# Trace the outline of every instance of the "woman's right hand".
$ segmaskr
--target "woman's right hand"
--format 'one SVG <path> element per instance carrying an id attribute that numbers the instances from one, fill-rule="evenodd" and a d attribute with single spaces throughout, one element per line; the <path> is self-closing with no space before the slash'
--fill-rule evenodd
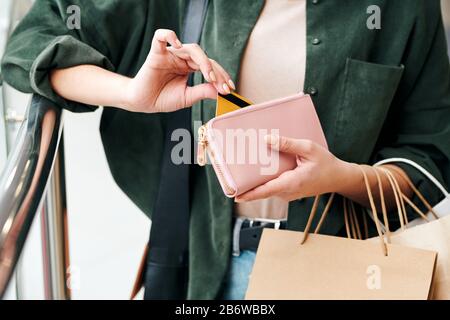
<path id="1" fill-rule="evenodd" d="M 171 112 L 190 106 L 199 101 L 206 98 L 215 99 L 218 93 L 227 94 L 236 88 L 227 72 L 216 62 L 208 57 L 198 44 L 182 44 L 172 30 L 160 29 L 155 32 L 150 52 L 145 62 L 136 76 L 127 82 L 125 92 L 125 106 L 129 111 L 149 113 L 164 112 Z M 200 71 L 207 82 L 193 87 L 186 86 L 190 73 Z"/>

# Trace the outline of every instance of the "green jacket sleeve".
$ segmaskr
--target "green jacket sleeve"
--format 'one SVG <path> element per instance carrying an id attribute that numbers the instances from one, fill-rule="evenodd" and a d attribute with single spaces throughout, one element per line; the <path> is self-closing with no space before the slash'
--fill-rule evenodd
<path id="1" fill-rule="evenodd" d="M 375 161 L 393 157 L 401 157 L 411 159 L 424 167 L 448 187 L 450 183 L 450 67 L 445 34 L 438 1 L 426 1 L 426 10 L 418 17 L 409 42 L 410 47 L 404 57 L 405 72 L 395 101 L 388 117 L 378 144 L 378 151 L 375 156 Z M 424 177 L 415 169 L 407 165 L 397 164 L 405 170 L 419 189 L 432 204 L 437 203 L 442 197 L 439 191 Z M 420 204 L 419 199 L 414 199 L 415 203 Z"/>
<path id="2" fill-rule="evenodd" d="M 26 93 L 37 93 L 48 98 L 64 108 L 78 112 L 94 110 L 94 106 L 84 105 L 63 99 L 52 90 L 48 75 L 50 70 L 57 68 L 65 68 L 77 65 L 88 64 L 99 66 L 114 71 L 116 64 L 120 62 L 120 52 L 119 48 L 122 44 L 122 38 L 126 32 L 127 19 L 119 19 L 118 14 L 124 14 L 123 1 L 111 0 L 97 0 L 93 1 L 73 0 L 37 0 L 30 11 L 15 29 L 8 43 L 2 62 L 2 71 L 4 80 L 17 89 Z M 67 10 L 78 6 L 80 14 L 80 29 L 70 27 L 68 20 L 75 11 Z"/>

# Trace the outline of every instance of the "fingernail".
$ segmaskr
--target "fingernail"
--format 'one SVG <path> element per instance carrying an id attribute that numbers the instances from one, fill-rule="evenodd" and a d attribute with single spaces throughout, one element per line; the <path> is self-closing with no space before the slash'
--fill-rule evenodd
<path id="1" fill-rule="evenodd" d="M 234 90 L 236 90 L 236 87 L 233 81 L 230 79 L 228 82 L 229 86 Z"/>
<path id="2" fill-rule="evenodd" d="M 264 138 L 266 143 L 274 147 L 278 145 L 279 141 L 279 136 L 275 135 L 266 135 Z"/>
<path id="3" fill-rule="evenodd" d="M 210 79 L 212 82 L 216 82 L 217 80 L 216 76 L 214 72 L 215 71 L 211 71 L 209 74 Z"/>
<path id="4" fill-rule="evenodd" d="M 182 44 L 178 38 L 175 42 L 178 47 L 182 47 Z"/>
<path id="5" fill-rule="evenodd" d="M 241 198 L 235 198 L 235 203 L 241 203 L 245 202 L 245 200 Z"/>
<path id="6" fill-rule="evenodd" d="M 231 91 L 229 87 L 225 82 L 223 85 L 223 87 L 224 91 L 228 94 L 232 93 L 231 92 Z"/>

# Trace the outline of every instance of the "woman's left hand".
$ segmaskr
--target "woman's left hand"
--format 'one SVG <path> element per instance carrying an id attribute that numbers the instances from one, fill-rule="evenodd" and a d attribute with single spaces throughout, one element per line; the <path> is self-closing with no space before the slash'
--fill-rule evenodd
<path id="1" fill-rule="evenodd" d="M 284 199 L 288 201 L 334 192 L 338 193 L 345 189 L 355 175 L 355 165 L 341 160 L 336 157 L 326 149 L 319 145 L 309 140 L 303 140 L 274 136 L 267 136 L 266 140 L 269 146 L 274 150 L 293 154 L 297 156 L 298 165 L 295 169 L 283 173 L 279 177 L 236 198 L 236 202 L 243 202 L 272 197 L 276 196 Z"/>

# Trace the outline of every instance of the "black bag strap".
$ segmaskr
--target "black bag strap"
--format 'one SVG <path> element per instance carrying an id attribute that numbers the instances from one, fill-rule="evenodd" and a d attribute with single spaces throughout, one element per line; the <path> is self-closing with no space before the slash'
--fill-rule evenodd
<path id="1" fill-rule="evenodd" d="M 190 0 L 187 7 L 184 27 L 182 33 L 182 39 L 183 43 L 199 43 L 202 32 L 207 10 L 209 0 Z"/>
<path id="2" fill-rule="evenodd" d="M 188 272 L 188 257 L 190 210 L 189 164 L 175 165 L 171 158 L 172 150 L 179 141 L 171 141 L 171 136 L 174 130 L 182 128 L 191 130 L 191 109 L 187 108 L 167 115 L 168 119 L 166 129 L 165 144 L 162 162 L 160 184 L 153 214 L 149 245 L 149 252 L 145 274 L 145 299 L 185 299 L 187 294 Z M 206 15 L 208 0 L 190 0 L 187 5 L 184 28 L 182 32 L 182 43 L 199 43 Z M 191 74 L 188 85 L 193 85 L 193 78 Z"/>

